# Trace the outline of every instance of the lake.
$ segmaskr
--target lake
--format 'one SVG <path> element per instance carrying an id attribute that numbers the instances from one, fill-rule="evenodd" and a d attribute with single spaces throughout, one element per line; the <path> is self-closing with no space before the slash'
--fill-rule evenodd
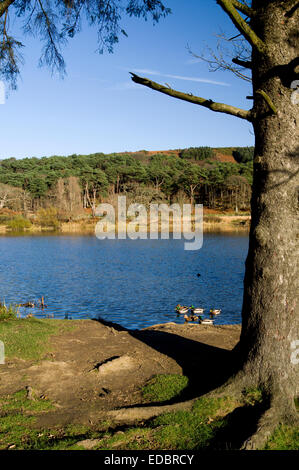
<path id="1" fill-rule="evenodd" d="M 171 321 L 183 323 L 183 318 L 177 317 L 174 309 L 177 304 L 205 307 L 207 315 L 210 308 L 222 308 L 222 314 L 216 318 L 215 324 L 227 324 L 240 323 L 243 291 L 244 264 L 248 248 L 248 235 L 217 233 L 204 233 L 203 246 L 199 251 L 184 251 L 184 240 L 99 240 L 93 235 L 51 235 L 0 236 L 0 300 L 8 303 L 23 303 L 43 297 L 48 307 L 44 310 L 27 308 L 20 309 L 22 317 L 32 312 L 37 318 L 52 315 L 59 319 L 67 318 L 71 319 L 102 318 L 133 329 Z"/>

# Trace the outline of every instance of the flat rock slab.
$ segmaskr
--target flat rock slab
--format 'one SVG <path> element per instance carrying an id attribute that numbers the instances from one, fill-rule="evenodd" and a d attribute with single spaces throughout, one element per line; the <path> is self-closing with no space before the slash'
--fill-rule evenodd
<path id="1" fill-rule="evenodd" d="M 100 375 L 104 376 L 108 374 L 120 374 L 125 373 L 129 370 L 135 369 L 139 365 L 138 362 L 128 355 L 127 354 L 110 360 L 109 360 L 97 368 Z"/>

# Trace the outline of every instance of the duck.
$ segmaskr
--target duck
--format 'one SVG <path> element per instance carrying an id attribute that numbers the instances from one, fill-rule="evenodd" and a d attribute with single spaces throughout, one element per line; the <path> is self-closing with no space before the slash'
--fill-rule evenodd
<path id="1" fill-rule="evenodd" d="M 191 321 L 191 322 L 199 320 L 199 317 L 195 315 L 191 315 L 189 316 L 186 314 L 184 315 L 185 323 L 187 323 Z"/>
<path id="2" fill-rule="evenodd" d="M 214 324 L 214 320 L 212 319 L 204 318 L 206 319 L 202 319 L 200 322 L 200 324 L 207 325 L 212 325 Z"/>
<path id="3" fill-rule="evenodd" d="M 33 308 L 35 307 L 35 306 L 34 302 L 27 302 L 23 304 L 19 304 L 18 306 L 20 307 Z"/>
<path id="4" fill-rule="evenodd" d="M 191 308 L 191 312 L 194 314 L 202 314 L 204 313 L 204 309 L 202 308 L 197 308 L 192 305 Z"/>
<path id="5" fill-rule="evenodd" d="M 210 309 L 210 313 L 213 315 L 217 315 L 221 314 L 221 309 Z"/>
<path id="6" fill-rule="evenodd" d="M 178 304 L 175 309 L 176 310 L 178 314 L 187 314 L 189 310 L 189 307 L 185 306 L 180 306 L 182 305 Z"/>

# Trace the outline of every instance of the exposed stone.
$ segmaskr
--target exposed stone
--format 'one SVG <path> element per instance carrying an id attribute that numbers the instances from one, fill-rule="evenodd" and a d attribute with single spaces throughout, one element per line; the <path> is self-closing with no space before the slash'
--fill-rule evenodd
<path id="1" fill-rule="evenodd" d="M 85 439 L 87 440 L 83 440 L 76 443 L 76 445 L 83 447 L 85 448 L 83 449 L 89 450 L 95 447 L 100 441 L 99 439 Z"/>
<path id="2" fill-rule="evenodd" d="M 132 369 L 136 367 L 136 362 L 131 356 L 127 355 L 123 355 L 123 356 L 116 358 L 115 358 L 110 361 L 106 362 L 98 367 L 98 370 L 101 375 L 104 375 L 113 373 L 118 372 L 122 372 L 123 370 L 127 370 Z"/>

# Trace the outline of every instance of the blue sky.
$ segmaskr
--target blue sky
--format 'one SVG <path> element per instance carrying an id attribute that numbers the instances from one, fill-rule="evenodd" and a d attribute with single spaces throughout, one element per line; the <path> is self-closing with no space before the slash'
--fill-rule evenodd
<path id="1" fill-rule="evenodd" d="M 169 83 L 172 88 L 248 109 L 250 102 L 245 98 L 250 92 L 250 84 L 224 72 L 210 73 L 206 63 L 194 60 L 187 49 L 187 44 L 196 53 L 201 53 L 207 45 L 213 47 L 216 43 L 215 35 L 221 31 L 234 35 L 236 30 L 214 0 L 165 0 L 165 4 L 171 8 L 173 13 L 154 27 L 151 21 L 145 22 L 140 19 L 123 18 L 122 25 L 128 34 L 128 38 L 122 37 L 113 54 L 99 55 L 96 51 L 96 30 L 86 28 L 68 44 L 64 51 L 64 56 L 67 66 L 67 76 L 62 80 L 47 69 L 38 67 L 41 44 L 38 39 L 18 37 L 27 45 L 24 51 L 25 63 L 22 69 L 17 91 L 10 92 L 5 103 L 0 105 L 0 132 L 1 137 L 0 158 L 80 154 L 99 152 L 107 153 L 124 151 L 173 149 L 194 146 L 242 146 L 253 145 L 254 139 L 251 125 L 245 121 L 226 115 L 221 115 L 192 104 L 176 100 L 133 83 L 130 79 L 129 71 L 133 71 L 161 83 Z"/>

